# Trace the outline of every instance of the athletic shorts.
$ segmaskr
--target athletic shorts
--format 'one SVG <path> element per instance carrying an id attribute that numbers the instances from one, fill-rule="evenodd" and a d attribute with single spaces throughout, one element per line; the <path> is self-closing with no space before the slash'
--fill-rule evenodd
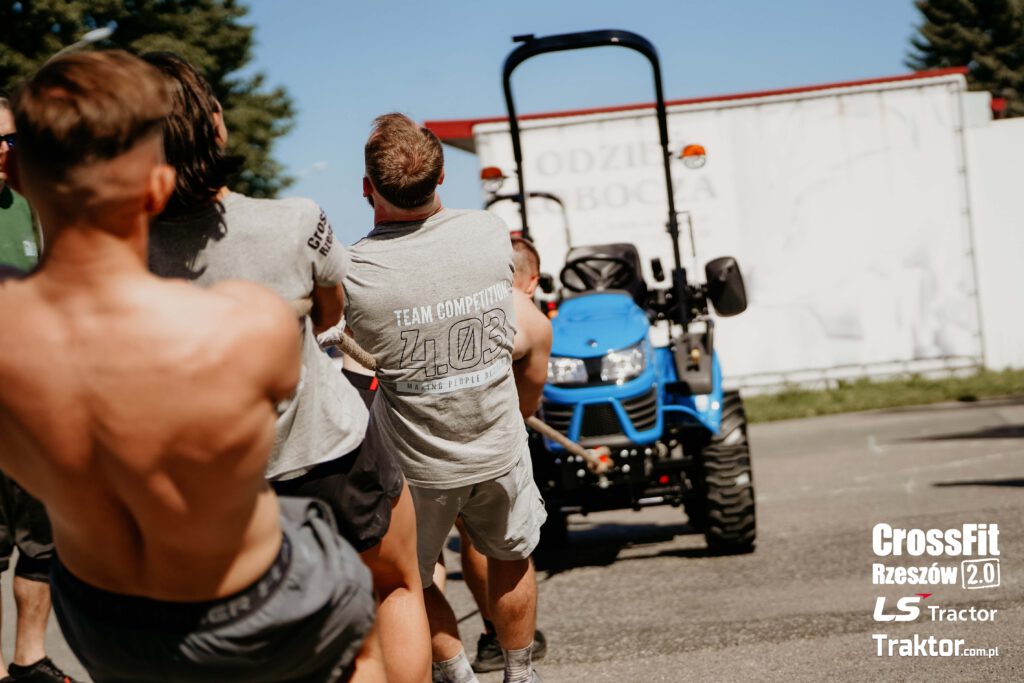
<path id="1" fill-rule="evenodd" d="M 318 465 L 297 478 L 270 482 L 277 495 L 315 498 L 328 504 L 331 508 L 342 536 L 352 544 L 358 552 L 364 552 L 377 545 L 389 528 L 393 501 L 400 496 L 405 480 L 394 456 L 386 452 L 377 452 L 360 446 L 355 450 L 334 460 Z M 344 374 L 358 391 L 369 408 L 372 403 L 376 388 L 376 378 L 344 370 Z"/>
<path id="2" fill-rule="evenodd" d="M 417 521 L 417 550 L 420 574 L 424 588 L 432 585 L 434 567 L 457 517 L 462 517 L 464 527 L 475 547 L 485 556 L 501 560 L 528 559 L 540 539 L 540 529 L 546 518 L 544 501 L 534 481 L 529 454 L 525 454 L 510 471 L 494 479 L 468 486 L 451 489 L 433 489 L 410 486 Z"/>
<path id="3" fill-rule="evenodd" d="M 229 680 L 257 683 L 316 683 L 345 681 L 373 621 L 375 605 L 370 574 L 350 545 L 337 535 L 327 508 L 315 500 L 281 499 L 282 548 L 270 569 L 245 591 L 223 599 L 204 602 L 170 602 L 107 592 L 79 580 L 56 557 L 52 564 L 52 604 L 68 645 L 96 683 L 161 682 L 222 683 Z"/>
<path id="4" fill-rule="evenodd" d="M 349 382 L 356 388 L 368 409 L 370 409 L 375 398 L 378 387 L 378 382 L 375 376 L 358 373 L 343 368 L 342 373 Z"/>
<path id="5" fill-rule="evenodd" d="M 15 546 L 19 552 L 15 565 L 15 576 L 43 582 L 49 581 L 50 565 L 54 547 L 50 523 L 45 508 L 41 502 L 30 495 L 14 481 L 0 471 L 0 572 L 6 571 Z"/>
<path id="6" fill-rule="evenodd" d="M 291 479 L 269 482 L 279 496 L 314 498 L 327 504 L 335 517 L 340 534 L 359 552 L 364 552 L 378 544 L 389 528 L 392 510 L 392 501 L 400 496 L 405 480 L 400 468 L 391 454 L 360 446 L 339 458 L 315 466 L 301 476 Z"/>

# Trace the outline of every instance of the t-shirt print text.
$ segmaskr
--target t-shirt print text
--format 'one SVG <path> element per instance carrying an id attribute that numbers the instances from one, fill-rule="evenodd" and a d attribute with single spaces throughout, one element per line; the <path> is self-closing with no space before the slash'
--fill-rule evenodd
<path id="1" fill-rule="evenodd" d="M 318 224 L 315 232 L 307 241 L 307 246 L 317 251 L 323 256 L 327 256 L 333 244 L 333 231 L 324 212 L 321 208 Z"/>

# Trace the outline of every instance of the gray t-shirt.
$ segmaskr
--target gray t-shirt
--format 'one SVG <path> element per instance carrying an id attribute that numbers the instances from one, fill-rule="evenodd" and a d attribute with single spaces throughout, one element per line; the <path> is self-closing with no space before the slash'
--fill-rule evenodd
<path id="1" fill-rule="evenodd" d="M 324 212 L 311 200 L 299 198 L 264 200 L 231 193 L 208 210 L 185 219 L 156 221 L 150 232 L 149 257 L 151 271 L 160 276 L 183 278 L 207 286 L 229 279 L 242 279 L 262 283 L 290 302 L 309 297 L 315 285 L 334 286 L 342 283 L 350 262 L 342 245 L 336 241 Z M 369 415 L 357 391 L 318 347 L 307 315 L 302 336 L 302 379 L 295 398 L 278 420 L 276 437 L 266 473 L 269 479 L 298 475 L 316 464 L 332 460 L 355 449 L 363 440 Z"/>
<path id="2" fill-rule="evenodd" d="M 381 224 L 349 250 L 353 264 L 345 281 L 348 324 L 359 344 L 377 358 L 380 391 L 372 407 L 366 446 L 394 451 L 410 484 L 430 488 L 454 488 L 493 479 L 509 471 L 521 457 L 528 457 L 525 426 L 520 414 L 511 363 L 515 326 L 511 286 L 513 270 L 509 230 L 502 220 L 488 211 L 443 210 L 421 222 Z"/>

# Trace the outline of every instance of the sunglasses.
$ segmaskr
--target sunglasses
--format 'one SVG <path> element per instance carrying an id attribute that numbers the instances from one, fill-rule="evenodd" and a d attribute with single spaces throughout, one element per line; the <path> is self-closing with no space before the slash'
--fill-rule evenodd
<path id="1" fill-rule="evenodd" d="M 0 136 L 0 142 L 6 143 L 9 149 L 14 149 L 16 145 L 16 133 L 11 133 Z"/>

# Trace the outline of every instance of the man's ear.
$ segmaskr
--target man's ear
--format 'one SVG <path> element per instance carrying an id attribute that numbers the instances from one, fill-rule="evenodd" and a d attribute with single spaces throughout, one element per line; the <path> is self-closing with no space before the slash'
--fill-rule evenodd
<path id="1" fill-rule="evenodd" d="M 228 136 L 228 132 L 223 114 L 223 108 L 218 101 L 217 104 L 217 109 L 213 115 L 215 131 L 216 131 L 216 143 L 223 149 L 227 148 Z"/>
<path id="2" fill-rule="evenodd" d="M 22 194 L 21 179 L 18 162 L 17 149 L 8 149 L 4 164 L 4 171 L 7 175 L 7 179 L 6 183 L 16 191 Z"/>
<path id="3" fill-rule="evenodd" d="M 529 278 L 528 285 L 525 292 L 532 299 L 540 281 L 539 275 L 535 275 Z"/>
<path id="4" fill-rule="evenodd" d="M 439 177 L 437 184 L 437 185 L 441 185 L 444 182 L 445 176 L 444 168 L 442 168 Z"/>
<path id="5" fill-rule="evenodd" d="M 362 196 L 367 197 L 371 196 L 373 190 L 372 185 L 368 177 L 364 176 L 362 180 Z"/>
<path id="6" fill-rule="evenodd" d="M 165 164 L 158 164 L 151 169 L 145 205 L 145 210 L 150 217 L 155 217 L 159 215 L 174 192 L 176 173 L 172 166 Z"/>

